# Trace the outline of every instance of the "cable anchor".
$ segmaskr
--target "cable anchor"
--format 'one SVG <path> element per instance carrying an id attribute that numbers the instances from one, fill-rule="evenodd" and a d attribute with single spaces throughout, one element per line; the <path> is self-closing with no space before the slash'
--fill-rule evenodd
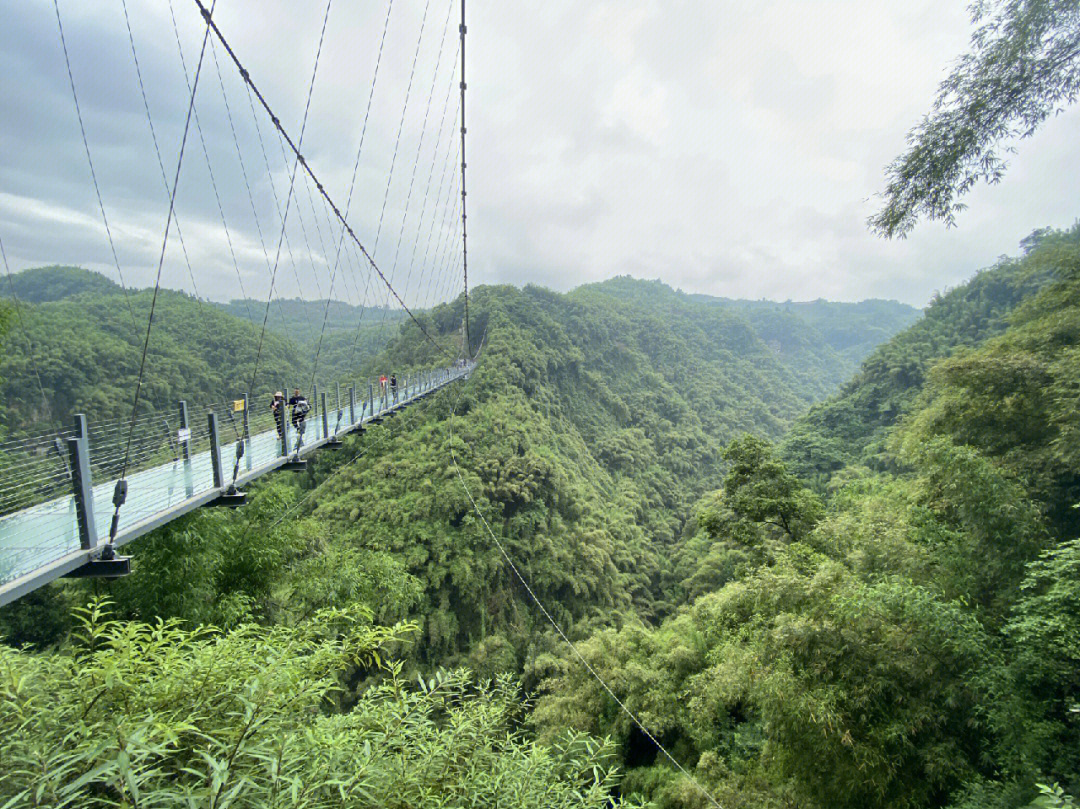
<path id="1" fill-rule="evenodd" d="M 120 509 L 126 501 L 128 487 L 126 479 L 118 480 L 114 489 L 112 502 L 114 507 L 114 512 L 111 523 L 108 545 L 103 553 L 110 553 L 118 532 Z"/>

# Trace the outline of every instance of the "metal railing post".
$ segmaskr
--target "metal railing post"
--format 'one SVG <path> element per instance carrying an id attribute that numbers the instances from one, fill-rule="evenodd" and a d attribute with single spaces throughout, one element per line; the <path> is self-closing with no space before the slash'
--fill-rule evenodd
<path id="1" fill-rule="evenodd" d="M 250 404 L 250 396 L 247 392 L 242 395 L 244 411 L 242 420 L 243 432 L 242 439 L 244 443 L 244 447 L 246 459 L 246 467 L 249 472 L 253 465 L 251 449 L 251 440 L 249 414 Z"/>
<path id="2" fill-rule="evenodd" d="M 374 409 L 374 392 L 373 383 L 369 383 L 369 391 L 368 402 L 370 406 L 370 412 L 369 417 L 374 417 L 375 412 Z M 363 419 L 363 412 L 362 417 Z"/>
<path id="3" fill-rule="evenodd" d="M 322 410 L 322 418 L 323 438 L 328 438 L 329 434 L 328 413 L 326 407 L 326 394 L 321 392 Z"/>
<path id="4" fill-rule="evenodd" d="M 190 448 L 190 430 L 187 401 L 179 401 L 179 428 L 177 439 L 181 447 L 181 452 L 184 463 L 185 491 L 187 497 L 193 496 L 193 475 Z"/>
<path id="5" fill-rule="evenodd" d="M 350 386 L 349 391 L 349 412 L 350 426 L 355 426 L 356 422 L 356 415 L 355 386 Z"/>
<path id="6" fill-rule="evenodd" d="M 285 407 L 286 407 L 284 398 L 280 405 L 280 411 L 275 417 L 275 428 L 279 431 L 280 445 L 280 457 L 286 457 L 288 454 L 288 433 Z"/>
<path id="7" fill-rule="evenodd" d="M 181 455 L 186 464 L 190 464 L 190 437 L 188 417 L 188 409 L 186 401 L 179 401 L 179 423 L 178 442 L 181 446 Z"/>
<path id="8" fill-rule="evenodd" d="M 220 489 L 224 487 L 218 430 L 218 422 L 216 413 L 212 411 L 208 413 L 208 424 L 210 444 L 210 450 L 213 478 L 213 487 Z"/>
<path id="9" fill-rule="evenodd" d="M 90 468 L 86 419 L 84 414 L 77 414 L 74 420 L 76 437 L 67 439 L 71 470 L 77 527 L 81 546 L 84 550 L 91 550 L 97 546 L 98 540 L 93 504 L 92 482 Z"/>

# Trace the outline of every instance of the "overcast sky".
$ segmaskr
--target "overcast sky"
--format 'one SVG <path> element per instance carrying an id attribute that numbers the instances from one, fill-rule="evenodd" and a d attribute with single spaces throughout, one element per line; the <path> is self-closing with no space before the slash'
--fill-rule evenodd
<path id="1" fill-rule="evenodd" d="M 615 2 L 470 0 L 468 7 L 468 186 L 470 283 L 536 283 L 562 290 L 619 274 L 660 279 L 684 290 L 728 297 L 854 300 L 882 296 L 918 305 L 1008 253 L 1035 227 L 1069 227 L 1080 213 L 1080 109 L 1057 116 L 1019 149 L 1002 184 L 973 192 L 955 230 L 923 222 L 906 241 L 884 241 L 865 230 L 889 163 L 971 34 L 965 4 L 935 0 L 619 0 Z M 361 133 L 365 136 L 349 218 L 360 240 L 411 306 L 455 295 L 460 285 L 460 232 L 457 228 L 457 24 L 460 11 L 443 0 L 333 0 L 302 150 L 337 204 L 344 210 Z M 254 114 L 237 72 L 219 48 L 206 54 L 176 199 L 183 245 L 172 231 L 162 283 L 217 299 L 266 295 L 281 240 L 275 287 L 281 295 L 325 296 L 381 303 L 386 300 L 355 247 L 338 250 L 339 231 L 307 182 L 288 195 L 290 166 L 265 114 Z M 117 276 L 87 164 L 51 0 L 8 4 L 0 37 L 0 235 L 13 270 L 50 263 L 80 264 Z M 168 208 L 167 184 L 155 154 L 120 0 L 58 0 L 87 135 L 121 270 L 129 285 L 152 285 Z M 290 133 L 298 138 L 325 2 L 219 0 L 215 18 Z M 168 183 L 173 179 L 189 95 L 167 0 L 127 0 L 135 43 Z M 188 73 L 194 73 L 203 31 L 194 0 L 172 0 Z M 385 47 L 372 93 L 379 44 L 387 19 Z M 288 225 L 281 239 L 281 213 L 289 200 Z"/>

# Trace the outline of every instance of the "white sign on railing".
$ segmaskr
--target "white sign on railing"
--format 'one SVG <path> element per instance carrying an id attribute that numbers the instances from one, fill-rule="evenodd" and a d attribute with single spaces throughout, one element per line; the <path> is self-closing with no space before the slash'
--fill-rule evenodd
<path id="1" fill-rule="evenodd" d="M 186 443 L 190 438 L 191 433 L 189 428 L 182 428 L 177 431 L 177 439 L 178 443 Z"/>

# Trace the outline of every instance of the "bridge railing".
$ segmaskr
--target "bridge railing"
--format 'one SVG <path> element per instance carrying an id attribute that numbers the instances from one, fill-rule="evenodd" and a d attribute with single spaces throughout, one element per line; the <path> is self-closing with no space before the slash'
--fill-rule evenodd
<path id="1" fill-rule="evenodd" d="M 173 418 L 156 412 L 136 421 L 127 473 L 127 499 L 121 507 L 115 543 L 116 548 L 194 509 L 217 501 L 232 488 L 300 459 L 319 448 L 472 372 L 473 363 L 403 377 L 396 393 L 370 382 L 344 390 L 312 391 L 311 408 L 299 431 L 286 414 L 283 437 L 268 406 L 270 397 L 256 401 L 247 395 L 195 409 L 179 402 Z M 108 538 L 116 484 L 123 466 L 127 435 L 120 422 L 91 425 L 80 414 L 71 428 L 0 445 L 0 604 L 6 603 L 46 582 L 76 570 L 99 553 Z"/>

